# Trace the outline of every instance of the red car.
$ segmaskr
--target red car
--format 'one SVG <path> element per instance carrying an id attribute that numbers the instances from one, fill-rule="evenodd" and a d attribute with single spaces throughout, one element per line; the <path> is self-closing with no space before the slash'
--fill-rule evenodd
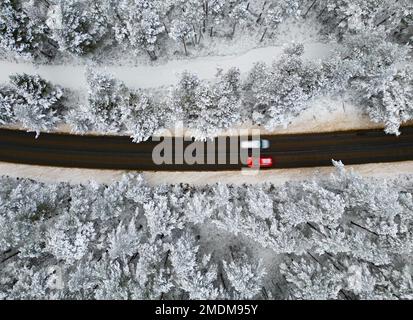
<path id="1" fill-rule="evenodd" d="M 273 161 L 272 157 L 268 156 L 264 157 L 260 157 L 259 160 L 259 167 L 272 167 Z M 252 168 L 253 166 L 253 157 L 249 156 L 247 159 L 247 163 L 248 167 Z"/>

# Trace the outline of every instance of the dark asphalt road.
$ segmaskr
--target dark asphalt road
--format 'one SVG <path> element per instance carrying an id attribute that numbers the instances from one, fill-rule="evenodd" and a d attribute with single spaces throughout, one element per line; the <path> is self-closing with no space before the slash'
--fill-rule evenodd
<path id="1" fill-rule="evenodd" d="M 150 141 L 137 144 L 131 142 L 130 138 L 118 136 L 87 136 L 60 134 L 48 134 L 42 133 L 36 140 L 33 133 L 27 133 L 23 131 L 0 129 L 0 161 L 16 163 L 66 167 L 112 169 L 146 170 L 155 171 L 197 171 L 238 170 L 243 166 L 239 160 L 237 164 L 210 165 L 206 164 L 184 165 L 177 164 L 165 165 L 156 165 L 152 160 L 152 150 L 159 143 Z M 400 136 L 387 135 L 381 130 L 364 130 L 326 133 L 261 136 L 261 138 L 270 140 L 271 145 L 269 149 L 260 151 L 262 155 L 271 155 L 275 161 L 273 168 L 290 168 L 320 166 L 331 166 L 331 159 L 342 160 L 344 164 L 356 164 L 413 160 L 413 126 L 402 127 Z M 213 156 L 217 159 L 219 153 L 226 156 L 229 164 L 230 151 L 228 144 L 226 150 L 219 149 Z M 184 142 L 185 146 L 191 142 Z"/>

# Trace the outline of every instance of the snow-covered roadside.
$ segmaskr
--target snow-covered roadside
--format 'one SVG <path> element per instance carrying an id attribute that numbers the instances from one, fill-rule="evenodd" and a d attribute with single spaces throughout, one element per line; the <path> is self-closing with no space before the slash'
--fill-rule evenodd
<path id="1" fill-rule="evenodd" d="M 308 108 L 298 116 L 291 121 L 286 127 L 280 127 L 272 131 L 261 128 L 261 135 L 291 134 L 300 133 L 325 132 L 354 130 L 363 129 L 380 129 L 384 128 L 384 124 L 376 123 L 372 122 L 366 114 L 364 114 L 362 108 L 338 98 L 322 97 L 311 102 Z M 191 136 L 190 130 L 182 130 L 182 128 L 170 129 L 161 131 L 156 135 L 161 136 Z M 222 135 L 230 136 L 233 135 L 239 135 L 240 131 L 237 129 L 256 129 L 260 127 L 247 124 L 222 132 Z M 65 124 L 60 124 L 54 132 L 73 134 L 69 125 Z M 13 125 L 4 125 L 0 126 L 2 128 L 18 130 L 23 130 L 18 124 Z M 105 135 L 105 133 L 97 132 L 88 132 L 87 135 Z M 128 135 L 128 133 L 120 132 L 119 135 Z M 413 121 L 405 124 L 413 125 Z M 110 135 L 116 134 L 112 132 Z"/>
<path id="2" fill-rule="evenodd" d="M 302 168 L 292 169 L 280 169 L 262 170 L 256 175 L 244 175 L 239 171 L 197 172 L 144 172 L 145 179 L 152 185 L 186 183 L 196 185 L 200 185 L 213 184 L 218 182 L 225 183 L 230 183 L 240 185 L 245 183 L 252 184 L 270 182 L 276 185 L 281 185 L 288 181 L 298 181 L 308 179 L 312 177 L 316 174 L 325 176 L 331 173 L 335 170 L 333 166 L 329 167 Z M 73 184 L 95 181 L 99 183 L 110 183 L 121 179 L 122 175 L 129 171 L 119 170 L 106 170 L 84 169 L 63 168 L 14 164 L 0 162 L 0 175 L 7 175 L 12 177 L 27 178 L 47 183 L 62 182 L 67 182 Z M 391 178 L 400 175 L 406 175 L 413 174 L 413 161 L 403 161 L 405 162 L 381 163 L 357 165 L 348 165 L 347 168 L 352 168 L 364 177 Z"/>
<path id="3" fill-rule="evenodd" d="M 217 72 L 217 68 L 221 68 L 225 71 L 233 67 L 238 67 L 242 73 L 249 71 L 256 62 L 263 62 L 270 63 L 282 54 L 284 46 L 270 46 L 268 47 L 252 49 L 240 55 L 202 57 L 189 60 L 172 60 L 163 65 L 151 66 L 138 66 L 134 67 L 126 66 L 95 66 L 94 68 L 110 73 L 116 78 L 123 81 L 127 86 L 135 89 L 140 88 L 155 88 L 177 84 L 180 73 L 186 70 L 195 73 L 202 79 L 212 79 Z M 7 61 L 0 61 L 0 82 L 8 82 L 10 74 L 19 73 L 38 74 L 45 79 L 61 86 L 76 90 L 86 88 L 85 66 L 55 65 L 42 65 L 36 66 L 29 63 L 15 63 Z M 309 60 L 322 59 L 328 57 L 334 48 L 333 44 L 326 44 L 319 42 L 305 43 L 305 49 L 304 58 Z"/>
<path id="4" fill-rule="evenodd" d="M 348 102 L 339 97 L 334 98 L 328 97 L 322 97 L 316 99 L 309 104 L 308 108 L 284 127 L 280 127 L 274 130 L 270 131 L 261 128 L 260 135 L 292 134 L 305 133 L 342 131 L 364 129 L 378 129 L 384 128 L 384 124 L 376 123 L 371 121 L 367 114 L 364 113 L 361 107 Z M 223 135 L 231 136 L 232 135 L 239 135 L 239 131 L 234 128 L 223 133 Z M 240 129 L 256 129 L 260 127 L 246 124 L 240 127 Z M 190 132 L 185 133 L 190 136 Z"/>

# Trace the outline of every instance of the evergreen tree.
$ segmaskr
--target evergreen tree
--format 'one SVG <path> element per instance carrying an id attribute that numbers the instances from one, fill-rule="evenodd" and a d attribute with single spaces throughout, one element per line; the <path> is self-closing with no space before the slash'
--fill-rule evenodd
<path id="1" fill-rule="evenodd" d="M 158 43 L 160 38 L 164 32 L 165 28 L 157 11 L 156 2 L 148 1 L 124 0 L 117 4 L 116 15 L 118 18 L 114 26 L 116 38 L 119 42 L 126 42 L 128 47 L 130 47 L 137 51 L 142 50 L 146 51 L 153 61 L 157 58 Z"/>
<path id="2" fill-rule="evenodd" d="M 37 75 L 17 74 L 10 77 L 12 88 L 20 99 L 14 100 L 13 110 L 15 121 L 20 122 L 26 129 L 36 132 L 38 136 L 41 131 L 49 131 L 55 128 L 58 123 L 62 121 L 63 111 L 63 90 L 58 86 L 54 86 Z"/>
<path id="3" fill-rule="evenodd" d="M 10 51 L 23 58 L 28 59 L 34 59 L 41 56 L 52 57 L 50 50 L 49 40 L 47 36 L 49 31 L 46 25 L 39 20 L 31 19 L 24 8 L 24 1 L 16 0 L 3 0 L 0 4 L 0 48 Z"/>
<path id="4" fill-rule="evenodd" d="M 75 55 L 84 55 L 93 52 L 102 44 L 109 34 L 109 27 L 105 16 L 102 11 L 102 7 L 99 1 L 95 1 L 63 0 L 59 0 L 58 4 L 60 13 L 59 20 L 59 26 L 54 29 L 54 39 L 58 42 L 60 50 L 69 52 Z"/>

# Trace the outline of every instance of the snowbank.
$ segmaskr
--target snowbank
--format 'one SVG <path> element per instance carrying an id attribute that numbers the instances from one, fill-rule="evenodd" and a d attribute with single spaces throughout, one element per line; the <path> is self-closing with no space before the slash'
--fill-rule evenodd
<path id="1" fill-rule="evenodd" d="M 240 185 L 244 183 L 255 184 L 259 183 L 270 182 L 276 185 L 281 185 L 287 181 L 296 180 L 294 181 L 304 180 L 310 178 L 315 174 L 326 175 L 331 173 L 336 169 L 333 166 L 329 167 L 302 168 L 294 169 L 280 169 L 262 170 L 256 175 L 244 175 L 239 171 L 197 172 L 144 172 L 143 174 L 150 185 L 186 183 L 196 185 L 200 185 L 211 184 L 219 182 L 224 183 L 231 183 Z M 95 181 L 99 183 L 108 183 L 122 179 L 121 176 L 129 171 L 119 170 L 106 170 L 84 169 L 62 168 L 14 164 L 0 162 L 0 175 L 7 175 L 13 177 L 29 178 L 39 181 L 51 183 L 56 182 L 66 182 L 74 184 L 79 183 L 85 183 L 89 181 Z M 400 175 L 413 174 L 413 161 L 403 161 L 405 162 L 383 163 L 356 165 L 349 165 L 345 168 L 352 168 L 363 176 L 370 177 L 375 177 L 390 178 Z"/>

